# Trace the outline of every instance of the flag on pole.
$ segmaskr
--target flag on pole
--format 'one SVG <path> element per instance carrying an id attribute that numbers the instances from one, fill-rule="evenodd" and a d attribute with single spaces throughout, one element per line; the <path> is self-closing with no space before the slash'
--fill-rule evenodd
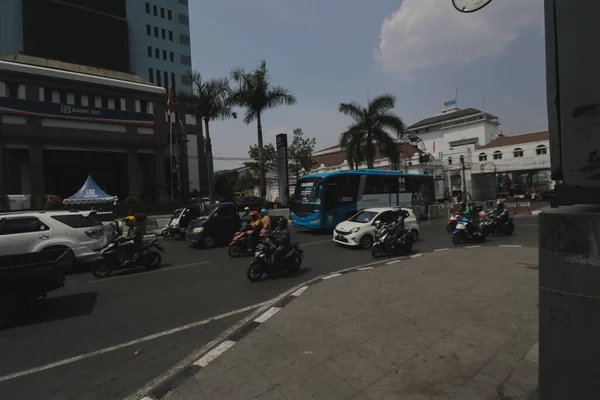
<path id="1" fill-rule="evenodd" d="M 170 118 L 171 112 L 171 108 L 173 92 L 172 85 L 169 89 L 168 97 L 167 108 L 168 114 Z"/>

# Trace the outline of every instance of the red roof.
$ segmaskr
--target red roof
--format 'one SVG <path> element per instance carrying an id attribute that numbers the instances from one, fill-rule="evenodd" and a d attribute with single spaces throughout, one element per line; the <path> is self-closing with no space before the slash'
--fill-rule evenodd
<path id="1" fill-rule="evenodd" d="M 319 167 L 323 164 L 326 167 L 336 166 L 342 164 L 346 158 L 346 152 L 342 151 L 338 151 L 327 154 L 313 156 L 313 160 L 315 164 L 315 167 Z M 404 159 L 412 158 L 416 152 L 423 152 L 415 146 L 411 144 L 407 143 L 400 143 L 399 146 L 402 152 L 401 154 L 401 158 Z M 383 158 L 379 153 L 379 151 L 377 151 L 374 158 L 375 160 Z M 320 151 L 328 150 L 324 149 Z M 334 148 L 331 147 L 327 149 Z"/>
<path id="2" fill-rule="evenodd" d="M 540 131 L 531 133 L 512 136 L 502 136 L 495 139 L 490 142 L 486 145 L 477 147 L 477 149 L 485 149 L 506 146 L 510 146 L 527 143 L 549 140 L 549 136 L 548 131 Z"/>

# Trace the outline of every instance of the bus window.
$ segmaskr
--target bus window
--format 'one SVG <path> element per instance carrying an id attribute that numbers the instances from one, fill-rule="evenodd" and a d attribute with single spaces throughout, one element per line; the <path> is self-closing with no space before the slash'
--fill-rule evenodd
<path id="1" fill-rule="evenodd" d="M 365 194 L 380 194 L 389 193 L 389 185 L 385 184 L 387 180 L 385 176 L 369 175 L 368 174 L 365 189 Z"/>

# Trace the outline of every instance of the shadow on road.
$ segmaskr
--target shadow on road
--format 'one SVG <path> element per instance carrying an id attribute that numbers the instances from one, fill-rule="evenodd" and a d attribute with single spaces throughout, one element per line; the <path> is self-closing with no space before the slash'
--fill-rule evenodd
<path id="1" fill-rule="evenodd" d="M 53 297 L 38 301 L 33 304 L 17 318 L 12 327 L 23 326 L 71 318 L 87 315 L 93 311 L 98 295 L 98 291 L 91 291 L 82 293 Z"/>

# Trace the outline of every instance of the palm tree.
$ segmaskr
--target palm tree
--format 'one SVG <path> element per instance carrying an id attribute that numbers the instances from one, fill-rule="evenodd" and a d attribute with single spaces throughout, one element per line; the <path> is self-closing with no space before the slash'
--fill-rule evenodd
<path id="1" fill-rule="evenodd" d="M 227 78 L 220 78 L 204 81 L 200 73 L 194 71 L 191 75 L 192 85 L 192 93 L 179 92 L 176 97 L 176 101 L 183 105 L 184 109 L 196 116 L 200 131 L 198 143 L 198 149 L 205 154 L 204 165 L 199 161 L 200 177 L 205 167 L 207 171 L 208 188 L 211 201 L 215 201 L 214 178 L 214 168 L 211 139 L 210 134 L 210 122 L 218 119 L 223 120 L 231 117 L 236 118 L 236 113 L 232 112 L 228 99 L 230 93 L 229 82 Z M 202 138 L 203 127 L 206 134 L 206 139 Z"/>
<path id="2" fill-rule="evenodd" d="M 230 103 L 245 109 L 244 123 L 249 124 L 256 120 L 258 141 L 259 171 L 259 177 L 261 198 L 264 204 L 266 197 L 265 164 L 263 148 L 262 123 L 262 116 L 266 110 L 270 109 L 283 105 L 294 105 L 297 101 L 294 95 L 281 86 L 275 86 L 271 83 L 265 60 L 262 60 L 260 64 L 255 70 L 247 71 L 240 67 L 234 68 L 231 73 L 231 78 L 239 85 L 231 91 Z"/>
<path id="3" fill-rule="evenodd" d="M 396 97 L 391 94 L 385 94 L 376 97 L 369 102 L 366 108 L 355 102 L 339 104 L 339 112 L 351 117 L 355 121 L 340 136 L 340 147 L 347 152 L 347 160 L 352 168 L 358 168 L 360 162 L 366 161 L 369 169 L 374 168 L 374 158 L 378 149 L 381 155 L 388 157 L 393 165 L 398 163 L 400 153 L 395 140 L 386 130 L 391 130 L 399 139 L 404 135 L 405 125 L 400 117 L 390 111 L 395 107 Z"/>

